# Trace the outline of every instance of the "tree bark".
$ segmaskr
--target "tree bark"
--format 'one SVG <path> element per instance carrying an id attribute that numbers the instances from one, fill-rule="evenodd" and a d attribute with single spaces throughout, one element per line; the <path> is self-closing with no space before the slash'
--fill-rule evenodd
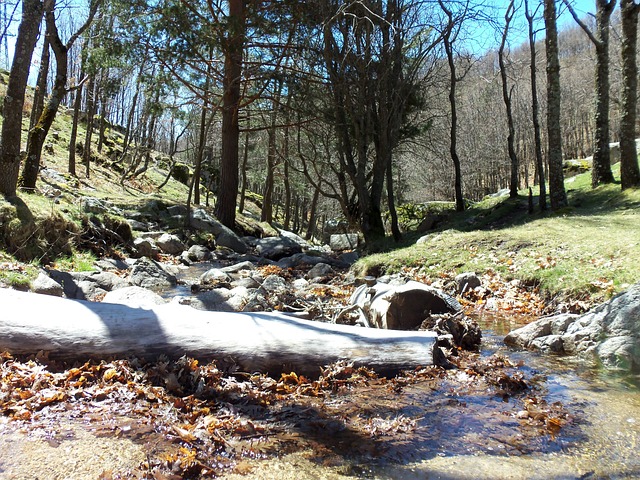
<path id="1" fill-rule="evenodd" d="M 240 88 L 241 84 L 242 62 L 245 37 L 245 9 L 244 0 L 229 0 L 229 29 L 225 54 L 223 85 L 223 103 L 220 175 L 220 183 L 215 211 L 217 217 L 220 222 L 229 228 L 235 228 L 235 220 L 239 179 L 238 165 L 239 161 L 238 149 L 239 143 L 239 108 L 241 93 Z"/>
<path id="2" fill-rule="evenodd" d="M 539 190 L 539 205 L 541 211 L 545 211 L 547 207 L 546 198 L 546 183 L 545 166 L 543 160 L 539 116 L 539 105 L 537 91 L 537 77 L 536 54 L 533 15 L 529 13 L 527 0 L 525 0 L 525 14 L 528 24 L 528 34 L 530 50 L 530 72 L 532 99 L 532 121 L 534 129 L 534 144 Z"/>
<path id="3" fill-rule="evenodd" d="M 621 183 L 622 189 L 640 187 L 640 172 L 635 139 L 636 135 L 637 99 L 638 70 L 636 57 L 637 39 L 637 25 L 640 6 L 632 0 L 621 0 L 622 43 L 621 47 L 623 84 L 622 99 L 622 114 L 620 122 Z"/>
<path id="4" fill-rule="evenodd" d="M 111 304 L 66 299 L 0 288 L 0 302 L 3 306 L 0 316 L 0 351 L 8 351 L 13 354 L 35 354 L 41 351 L 48 352 L 49 358 L 71 361 L 114 356 L 134 356 L 154 361 L 160 355 L 176 358 L 186 355 L 200 359 L 228 362 L 230 357 L 242 370 L 249 372 L 259 371 L 275 375 L 291 371 L 311 375 L 320 373 L 320 367 L 339 360 L 353 361 L 357 366 L 369 366 L 383 375 L 434 363 L 433 353 L 437 335 L 431 332 L 385 330 L 308 321 L 277 313 L 246 313 L 206 312 L 175 304 L 162 305 L 147 309 Z"/>
<path id="5" fill-rule="evenodd" d="M 15 43 L 15 51 L 2 111 L 3 119 L 0 141 L 0 193 L 8 197 L 15 197 L 21 158 L 20 152 L 21 146 L 22 113 L 31 60 L 39 32 L 39 27 L 43 13 L 42 0 L 23 0 L 22 17 Z"/>
<path id="6" fill-rule="evenodd" d="M 510 24 L 514 14 L 514 0 L 510 0 L 505 17 L 505 23 L 498 55 L 503 97 L 506 112 L 508 129 L 507 143 L 509 156 L 511 164 L 510 187 L 510 197 L 515 199 L 518 195 L 519 177 L 519 164 L 514 144 L 515 140 L 515 130 L 512 111 L 511 99 L 511 95 L 509 91 L 507 74 L 504 56 L 504 52 Z"/>
<path id="7" fill-rule="evenodd" d="M 47 90 L 47 81 L 49 72 L 50 60 L 50 44 L 48 34 L 46 34 L 44 38 L 39 69 L 33 96 L 33 105 L 30 117 L 29 131 L 33 128 L 37 122 L 41 114 L 44 107 L 44 99 L 46 98 Z"/>
<path id="8" fill-rule="evenodd" d="M 545 43 L 547 58 L 546 72 L 547 76 L 547 121 L 548 143 L 549 183 L 551 209 L 557 209 L 567 206 L 568 202 L 564 186 L 561 126 L 560 120 L 561 106 L 560 70 L 555 0 L 544 0 L 544 18 L 546 34 Z"/>

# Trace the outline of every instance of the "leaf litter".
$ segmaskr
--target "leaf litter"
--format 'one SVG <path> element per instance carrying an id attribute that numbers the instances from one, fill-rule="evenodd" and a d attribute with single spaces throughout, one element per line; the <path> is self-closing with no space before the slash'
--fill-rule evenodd
<path id="1" fill-rule="evenodd" d="M 58 364 L 42 354 L 32 358 L 15 358 L 8 353 L 0 354 L 0 412 L 13 428 L 56 446 L 75 439 L 72 431 L 59 426 L 62 418 L 82 423 L 99 437 L 128 439 L 143 446 L 147 459 L 130 468 L 104 470 L 100 478 L 107 480 L 130 478 L 141 479 L 210 478 L 232 473 L 251 475 L 251 462 L 305 449 L 310 460 L 322 465 L 344 465 L 348 463 L 403 462 L 431 456 L 436 452 L 484 452 L 519 455 L 562 448 L 558 438 L 577 423 L 560 403 L 546 404 L 543 380 L 501 355 L 487 356 L 459 349 L 449 358 L 454 368 L 427 366 L 389 378 L 379 377 L 374 371 L 343 361 L 322 367 L 317 378 L 309 378 L 291 371 L 276 378 L 267 375 L 242 372 L 186 357 L 175 360 L 164 358 L 150 364 L 135 358 L 92 361 L 79 365 Z M 348 298 L 349 288 L 316 287 L 324 299 L 325 310 Z M 521 285 L 506 285 L 494 277 L 482 280 L 492 292 L 500 292 L 500 302 Z M 466 310 L 481 309 L 491 293 L 475 291 L 463 298 Z M 531 313 L 542 308 L 534 291 L 515 310 Z M 286 309 L 286 303 L 279 303 L 274 309 Z"/>

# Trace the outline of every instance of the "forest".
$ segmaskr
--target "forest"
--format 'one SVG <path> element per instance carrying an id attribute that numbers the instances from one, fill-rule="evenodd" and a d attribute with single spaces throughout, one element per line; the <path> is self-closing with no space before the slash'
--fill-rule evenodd
<path id="1" fill-rule="evenodd" d="M 429 201 L 454 201 L 457 210 L 505 187 L 516 197 L 519 189 L 538 186 L 539 209 L 557 208 L 567 205 L 562 178 L 571 159 L 575 169 L 593 162 L 593 186 L 614 181 L 609 164 L 610 143 L 619 142 L 623 189 L 640 184 L 635 144 L 637 81 L 637 5 L 632 1 L 599 1 L 583 10 L 569 1 L 519 2 L 427 1 L 351 2 L 135 1 L 101 0 L 64 2 L 32 0 L 2 3 L 1 46 L 9 77 L 3 108 L 0 191 L 6 196 L 35 189 L 49 130 L 61 110 L 74 112 L 69 139 L 68 174 L 89 176 L 97 154 L 106 156 L 125 184 L 160 162 L 191 183 L 186 205 L 214 202 L 217 218 L 234 229 L 236 210 L 242 211 L 247 194 L 260 195 L 263 221 L 272 222 L 276 214 L 284 227 L 313 235 L 321 222 L 342 218 L 369 243 L 389 234 L 400 238 L 403 213 Z M 105 131 L 121 131 L 125 141 L 118 151 L 105 144 Z M 35 85 L 33 105 L 24 104 L 24 92 L 30 81 Z M 26 135 L 20 130 L 23 111 L 31 116 Z M 86 125 L 84 136 L 78 135 L 78 122 Z"/>
<path id="2" fill-rule="evenodd" d="M 639 478 L 640 366 L 640 176 L 637 147 L 637 0 L 280 0 L 0 0 L 0 477 L 18 479 L 282 479 L 427 478 L 460 479 Z"/>

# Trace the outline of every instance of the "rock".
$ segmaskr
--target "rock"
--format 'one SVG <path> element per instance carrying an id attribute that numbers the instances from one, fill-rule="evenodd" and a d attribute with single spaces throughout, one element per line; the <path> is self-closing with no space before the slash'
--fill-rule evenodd
<path id="1" fill-rule="evenodd" d="M 359 241 L 358 235 L 353 233 L 347 234 L 332 234 L 330 238 L 330 246 L 333 251 L 353 250 L 353 249 L 357 248 Z"/>
<path id="2" fill-rule="evenodd" d="M 183 217 L 187 215 L 188 211 L 186 206 L 184 205 L 172 205 L 167 207 L 167 211 L 169 215 L 173 217 L 177 216 L 181 216 Z"/>
<path id="3" fill-rule="evenodd" d="M 200 262 L 207 261 L 211 260 L 213 256 L 211 252 L 207 247 L 199 245 L 192 245 L 187 252 L 187 256 L 189 260 L 196 262 Z"/>
<path id="4" fill-rule="evenodd" d="M 207 214 L 203 209 L 195 209 L 192 214 L 191 225 L 195 228 L 209 232 L 214 234 L 216 238 L 216 243 L 220 246 L 229 248 L 235 252 L 240 253 L 246 253 L 248 250 L 248 246 L 237 234 L 227 227 Z"/>
<path id="5" fill-rule="evenodd" d="M 231 286 L 235 287 L 240 287 L 248 289 L 256 289 L 260 287 L 260 283 L 255 278 L 251 277 L 244 277 L 231 282 Z"/>
<path id="6" fill-rule="evenodd" d="M 102 301 L 104 303 L 124 304 L 136 308 L 143 308 L 166 303 L 165 299 L 164 299 L 153 291 L 137 286 L 130 286 L 109 292 L 105 295 Z"/>
<path id="7" fill-rule="evenodd" d="M 225 267 L 221 268 L 220 270 L 226 273 L 235 273 L 240 272 L 244 270 L 255 270 L 256 266 L 250 261 L 244 261 L 239 263 Z"/>
<path id="8" fill-rule="evenodd" d="M 110 211 L 113 207 L 112 205 L 105 201 L 92 197 L 82 197 L 81 200 L 81 207 L 84 212 L 89 213 L 106 213 Z"/>
<path id="9" fill-rule="evenodd" d="M 175 235 L 164 233 L 156 240 L 156 245 L 165 253 L 172 255 L 176 255 L 180 253 L 185 250 L 185 246 L 181 240 Z"/>
<path id="10" fill-rule="evenodd" d="M 95 266 L 103 270 L 127 270 L 131 267 L 126 262 L 120 259 L 108 258 L 103 258 L 95 262 Z"/>
<path id="11" fill-rule="evenodd" d="M 72 299 L 93 300 L 109 291 L 124 287 L 130 285 L 127 281 L 116 275 L 110 272 L 102 272 L 98 271 L 88 272 L 63 272 L 55 270 L 49 270 L 48 273 L 51 278 L 62 286 L 66 297 Z"/>
<path id="12" fill-rule="evenodd" d="M 127 219 L 126 221 L 130 226 L 132 230 L 138 231 L 145 232 L 149 230 L 149 225 L 146 223 L 137 220 L 131 219 Z"/>
<path id="13" fill-rule="evenodd" d="M 61 297 L 63 296 L 64 292 L 62 285 L 54 280 L 50 277 L 44 272 L 40 271 L 37 278 L 32 282 L 31 286 L 31 290 L 35 293 L 43 294 Z"/>
<path id="14" fill-rule="evenodd" d="M 455 279 L 457 286 L 458 293 L 462 294 L 467 291 L 475 289 L 477 287 L 481 286 L 481 281 L 475 272 L 465 272 L 456 276 Z"/>
<path id="15" fill-rule="evenodd" d="M 338 260 L 349 266 L 350 265 L 354 264 L 360 257 L 360 256 L 357 251 L 350 251 L 352 252 L 347 252 L 343 253 L 338 256 Z"/>
<path id="16" fill-rule="evenodd" d="M 505 338 L 505 343 L 516 346 L 535 349 L 545 352 L 563 353 L 590 357 L 594 358 L 608 368 L 636 372 L 640 371 L 640 284 L 635 284 L 629 289 L 581 316 L 566 314 L 544 318 L 509 333 Z"/>
<path id="17" fill-rule="evenodd" d="M 177 280 L 175 276 L 169 273 L 157 262 L 146 257 L 140 259 L 133 265 L 129 279 L 133 285 L 149 288 L 160 287 L 169 287 L 177 285 Z"/>
<path id="18" fill-rule="evenodd" d="M 319 278 L 326 277 L 334 273 L 333 268 L 329 265 L 325 263 L 318 263 L 310 269 L 306 277 L 311 280 Z"/>
<path id="19" fill-rule="evenodd" d="M 380 328 L 403 330 L 417 329 L 429 315 L 461 312 L 462 308 L 454 298 L 437 289 L 416 281 L 410 281 L 398 286 L 380 283 L 371 286 L 364 284 L 357 288 L 352 295 L 349 301 L 350 305 L 357 305 L 361 312 L 361 322 L 367 325 Z"/>
<path id="20" fill-rule="evenodd" d="M 282 277 L 275 275 L 270 275 L 266 277 L 261 286 L 262 289 L 268 293 L 280 293 L 285 292 L 288 288 L 287 283 Z"/>
<path id="21" fill-rule="evenodd" d="M 221 311 L 230 312 L 235 310 L 231 306 L 226 303 L 231 296 L 230 290 L 225 288 L 219 288 L 199 293 L 193 300 L 192 298 L 190 305 L 194 308 L 199 310 L 216 311 Z"/>
<path id="22" fill-rule="evenodd" d="M 310 284 L 307 280 L 303 278 L 295 279 L 292 283 L 293 288 L 296 290 L 303 290 L 307 288 Z"/>
<path id="23" fill-rule="evenodd" d="M 133 243 L 138 257 L 152 257 L 156 255 L 159 251 L 154 241 L 150 238 L 135 238 Z"/>
<path id="24" fill-rule="evenodd" d="M 204 285 L 204 284 L 217 283 L 228 283 L 232 281 L 232 278 L 225 272 L 217 268 L 213 268 L 201 275 L 200 279 L 200 283 Z"/>
<path id="25" fill-rule="evenodd" d="M 265 258 L 273 260 L 279 260 L 285 257 L 289 257 L 295 254 L 302 253 L 302 245 L 290 237 L 284 236 L 277 237 L 269 237 L 257 240 L 256 245 L 256 250 L 259 255 Z"/>

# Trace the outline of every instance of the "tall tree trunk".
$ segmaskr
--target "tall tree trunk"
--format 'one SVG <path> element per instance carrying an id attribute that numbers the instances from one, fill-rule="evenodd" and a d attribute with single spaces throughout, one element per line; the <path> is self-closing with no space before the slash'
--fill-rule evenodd
<path id="1" fill-rule="evenodd" d="M 544 18 L 546 34 L 545 43 L 547 58 L 546 72 L 547 76 L 547 122 L 548 144 L 550 201 L 552 209 L 562 208 L 568 204 L 564 185 L 561 126 L 560 122 L 561 104 L 560 77 L 560 69 L 558 47 L 555 0 L 544 0 Z"/>
<path id="2" fill-rule="evenodd" d="M 528 33 L 530 52 L 530 72 L 532 99 L 532 120 L 534 131 L 534 138 L 535 158 L 539 189 L 539 204 L 541 212 L 545 210 L 547 206 L 546 199 L 546 183 L 545 166 L 543 161 L 542 146 L 539 117 L 539 105 L 537 91 L 537 73 L 536 58 L 535 37 L 533 19 L 533 15 L 529 13 L 527 0 L 525 0 L 525 14 L 528 24 Z"/>
<path id="3" fill-rule="evenodd" d="M 268 144 L 267 153 L 266 172 L 265 185 L 261 213 L 261 221 L 269 223 L 273 222 L 274 185 L 275 178 L 276 158 L 276 129 L 275 112 L 273 113 L 272 124 L 268 130 Z"/>
<path id="4" fill-rule="evenodd" d="M 248 155 L 249 147 L 249 131 L 247 130 L 245 134 L 243 149 L 243 158 L 241 166 L 241 177 L 242 179 L 240 197 L 239 206 L 238 208 L 241 213 L 244 211 L 245 204 L 246 192 L 248 187 L 247 182 Z"/>
<path id="5" fill-rule="evenodd" d="M 55 0 L 45 0 L 44 4 L 46 25 L 46 34 L 54 52 L 56 63 L 56 75 L 53 88 L 46 105 L 33 128 L 29 132 L 27 142 L 27 154 L 20 182 L 23 190 L 34 190 L 36 185 L 44 142 L 57 113 L 60 104 L 66 93 L 68 58 L 68 48 L 62 42 L 59 37 L 54 15 L 55 5 Z"/>
<path id="6" fill-rule="evenodd" d="M 244 0 L 229 0 L 229 30 L 225 49 L 225 56 L 223 86 L 223 102 L 222 123 L 220 183 L 215 211 L 216 215 L 221 223 L 230 228 L 235 228 L 235 219 L 238 189 L 239 108 L 241 93 L 240 89 L 242 69 L 242 60 L 245 38 L 245 11 Z"/>
<path id="7" fill-rule="evenodd" d="M 456 86 L 458 81 L 453 48 L 455 22 L 454 21 L 453 12 L 447 8 L 444 0 L 439 0 L 439 5 L 447 17 L 447 24 L 443 33 L 442 37 L 450 73 L 449 95 L 448 95 L 450 107 L 450 154 L 454 167 L 454 190 L 456 209 L 458 211 L 465 211 L 465 206 L 462 190 L 462 178 L 461 165 L 457 150 L 457 116 L 456 93 Z"/>
<path id="8" fill-rule="evenodd" d="M 46 98 L 47 88 L 47 80 L 49 71 L 50 59 L 50 44 L 48 34 L 45 34 L 43 44 L 41 58 L 33 98 L 33 105 L 30 118 L 29 131 L 33 128 L 38 120 L 44 107 L 44 99 Z"/>
<path id="9" fill-rule="evenodd" d="M 511 165 L 510 186 L 510 198 L 518 197 L 519 175 L 519 164 L 514 144 L 515 132 L 511 101 L 511 94 L 508 87 L 508 81 L 506 67 L 504 57 L 504 52 L 510 24 L 514 14 L 514 0 L 510 0 L 505 17 L 505 23 L 498 55 L 503 97 L 506 112 L 508 128 L 507 145 Z"/>
<path id="10" fill-rule="evenodd" d="M 640 187 L 640 172 L 635 139 L 636 135 L 637 97 L 638 72 L 636 56 L 637 40 L 637 27 L 640 5 L 631 0 L 621 0 L 622 43 L 621 47 L 623 87 L 622 96 L 622 116 L 620 122 L 621 181 L 622 189 Z"/>
<path id="11" fill-rule="evenodd" d="M 2 111 L 3 119 L 0 141 L 0 192 L 8 197 L 15 197 L 21 158 L 20 152 L 21 146 L 22 113 L 31 60 L 37 39 L 43 12 L 43 6 L 41 0 L 23 0 L 22 17 L 15 43 L 15 51 Z"/>
<path id="12" fill-rule="evenodd" d="M 75 177 L 77 176 L 76 167 L 76 146 L 78 126 L 82 101 L 83 84 L 79 84 L 76 89 L 74 102 L 72 126 L 70 135 L 68 163 L 68 172 Z M 81 67 L 81 73 L 83 70 Z"/>
<path id="13" fill-rule="evenodd" d="M 95 109 L 95 77 L 91 75 L 87 89 L 87 99 L 86 103 L 87 107 L 86 134 L 83 151 L 83 161 L 85 168 L 86 177 L 90 178 L 91 147 Z"/>

